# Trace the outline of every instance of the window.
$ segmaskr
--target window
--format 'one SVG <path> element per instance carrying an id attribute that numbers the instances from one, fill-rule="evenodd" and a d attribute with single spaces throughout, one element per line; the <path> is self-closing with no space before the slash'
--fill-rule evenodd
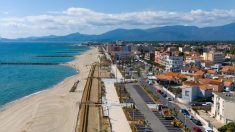
<path id="1" fill-rule="evenodd" d="M 189 96 L 190 91 L 189 93 L 189 91 L 185 91 L 185 96 Z"/>

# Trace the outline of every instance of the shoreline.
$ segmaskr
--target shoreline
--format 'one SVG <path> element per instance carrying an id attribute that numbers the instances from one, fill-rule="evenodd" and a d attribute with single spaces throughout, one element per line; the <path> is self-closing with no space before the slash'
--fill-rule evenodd
<path id="1" fill-rule="evenodd" d="M 31 97 L 32 96 L 45 92 L 51 89 L 56 88 L 56 86 L 61 84 L 67 79 L 76 75 L 78 74 L 76 74 L 68 77 L 67 77 L 61 81 L 54 85 L 43 90 L 41 90 L 37 92 L 24 96 L 12 101 L 5 104 L 1 106 L 0 107 L 0 112 L 4 111 L 6 109 L 12 105 L 15 105 L 13 104 L 23 100 Z"/>
<path id="2" fill-rule="evenodd" d="M 85 84 L 86 79 L 83 78 L 88 75 L 89 69 L 89 65 L 96 61 L 97 61 L 98 50 L 95 48 L 90 48 L 90 49 L 77 56 L 71 61 L 64 64 L 74 69 L 79 72 L 72 76 L 67 77 L 62 81 L 44 90 L 39 91 L 23 97 L 13 101 L 1 106 L 0 111 L 0 131 L 20 131 L 18 132 L 27 131 L 36 131 L 65 132 L 74 131 L 78 112 L 78 104 L 82 96 L 82 92 Z M 81 80 L 77 87 L 76 92 L 70 93 L 69 91 L 76 80 Z M 11 125 L 16 124 L 18 125 Z"/>
<path id="3" fill-rule="evenodd" d="M 72 60 L 68 62 L 59 64 L 60 65 L 69 67 L 74 69 L 75 71 L 76 69 L 76 73 L 74 75 L 70 76 L 69 76 L 65 78 L 61 81 L 47 88 L 31 94 L 27 95 L 26 95 L 15 100 L 9 102 L 1 106 L 0 107 L 0 112 L 2 111 L 11 105 L 13 105 L 13 104 L 18 102 L 19 101 L 23 100 L 35 95 L 45 92 L 48 90 L 55 88 L 56 86 L 61 84 L 62 83 L 67 79 L 71 77 L 75 76 L 79 74 L 79 69 L 78 69 L 73 66 L 68 63 L 70 63 L 76 60 L 77 58 L 78 60 L 78 57 L 88 52 L 94 48 L 87 47 L 90 48 L 86 51 L 78 55 L 73 56 L 73 60 Z M 80 44 L 73 44 L 70 46 L 80 46 Z"/>

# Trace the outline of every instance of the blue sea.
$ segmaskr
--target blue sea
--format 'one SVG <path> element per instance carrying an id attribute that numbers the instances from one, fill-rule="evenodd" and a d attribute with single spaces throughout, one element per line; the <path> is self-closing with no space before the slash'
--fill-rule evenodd
<path id="1" fill-rule="evenodd" d="M 48 43 L 16 42 L 0 42 L 0 64 L 1 62 L 0 69 L 0 106 L 1 106 L 25 96 L 47 89 L 55 85 L 63 80 L 67 77 L 77 74 L 77 71 L 73 68 L 62 65 L 57 65 L 57 63 L 63 63 L 74 60 L 73 56 L 81 54 L 90 48 L 83 46 L 74 46 L 70 43 Z M 54 65 L 42 65 L 48 63 Z M 10 63 L 4 65 L 1 63 Z M 28 65 L 22 65 L 26 63 Z"/>

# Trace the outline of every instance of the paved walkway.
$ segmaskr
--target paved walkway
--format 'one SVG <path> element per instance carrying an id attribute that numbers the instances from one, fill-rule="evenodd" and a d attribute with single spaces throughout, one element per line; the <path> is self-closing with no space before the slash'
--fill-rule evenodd
<path id="1" fill-rule="evenodd" d="M 121 81 L 119 80 L 123 79 L 123 77 L 121 73 L 115 64 L 112 64 L 111 67 L 112 73 L 116 76 L 114 77 L 118 80 L 116 81 Z"/>
<path id="2" fill-rule="evenodd" d="M 115 88 L 114 83 L 116 80 L 117 79 L 102 79 L 102 80 L 104 83 L 106 90 L 106 95 L 107 103 L 111 125 L 112 132 L 131 132 L 131 129 L 124 113 L 122 109 L 122 106 L 119 101 L 119 97 L 118 96 Z"/>
<path id="3" fill-rule="evenodd" d="M 134 100 L 135 104 L 137 107 L 141 112 L 144 116 L 147 121 L 148 121 L 150 126 L 154 132 L 168 132 L 167 128 L 162 124 L 162 123 L 154 114 L 148 107 L 146 104 L 143 99 L 135 89 L 135 85 L 137 84 L 126 84 L 126 89 L 130 94 L 131 98 Z"/>

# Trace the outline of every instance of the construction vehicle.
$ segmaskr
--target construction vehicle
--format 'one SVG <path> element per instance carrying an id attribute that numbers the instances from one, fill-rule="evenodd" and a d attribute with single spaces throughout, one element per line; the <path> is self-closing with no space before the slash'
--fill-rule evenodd
<path id="1" fill-rule="evenodd" d="M 170 109 L 168 108 L 163 108 L 161 112 L 162 117 L 167 120 L 171 120 L 174 119 L 174 118 Z"/>
<path id="2" fill-rule="evenodd" d="M 179 120 L 175 119 L 171 121 L 171 123 L 174 127 L 183 128 L 184 126 L 184 124 Z"/>

